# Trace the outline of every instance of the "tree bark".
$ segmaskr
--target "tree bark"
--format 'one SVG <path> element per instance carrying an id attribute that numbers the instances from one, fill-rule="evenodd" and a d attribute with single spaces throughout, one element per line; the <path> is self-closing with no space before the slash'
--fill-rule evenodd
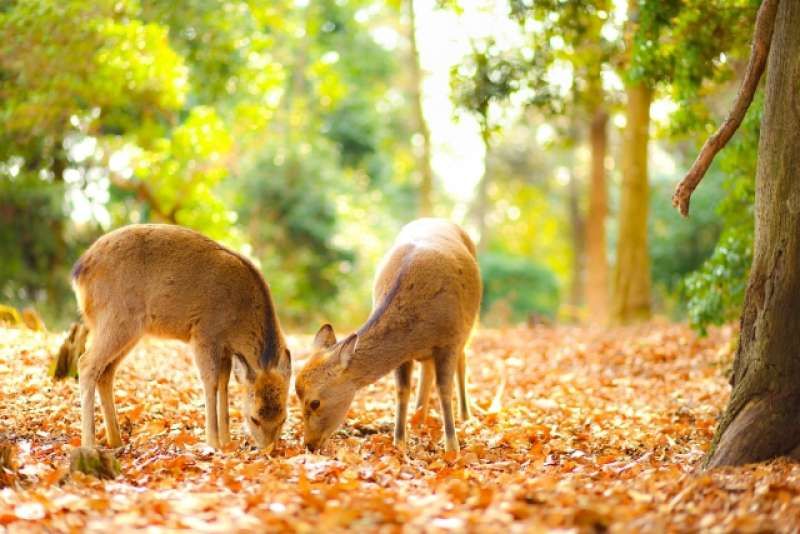
<path id="1" fill-rule="evenodd" d="M 422 146 L 418 158 L 418 163 L 420 175 L 420 180 L 418 192 L 419 206 L 418 210 L 420 216 L 424 217 L 433 215 L 433 173 L 431 161 L 431 137 L 429 128 L 424 115 L 423 104 L 423 75 L 420 62 L 416 36 L 416 21 L 414 0 L 407 0 L 407 5 L 409 20 L 410 65 L 412 98 L 417 132 L 422 136 Z"/>
<path id="2" fill-rule="evenodd" d="M 651 289 L 650 265 L 647 238 L 647 229 L 649 205 L 649 192 L 647 158 L 649 135 L 650 107 L 653 92 L 645 84 L 631 83 L 626 86 L 627 102 L 626 115 L 627 119 L 623 141 L 621 205 L 619 215 L 619 232 L 617 248 L 617 263 L 615 268 L 612 319 L 619 324 L 649 319 L 651 311 L 650 293 Z"/>
<path id="3" fill-rule="evenodd" d="M 734 387 L 729 404 L 721 420 L 706 461 L 706 466 L 736 465 L 789 455 L 800 459 L 800 286 L 800 140 L 797 129 L 800 122 L 800 22 L 800 1 L 784 0 L 779 4 L 768 62 L 766 92 L 759 144 L 756 184 L 756 226 L 753 261 L 743 309 L 738 350 L 734 362 L 732 381 Z"/>
<path id="4" fill-rule="evenodd" d="M 608 262 L 606 248 L 606 232 L 605 227 L 607 212 L 607 193 L 605 171 L 605 160 L 607 148 L 607 127 L 608 115 L 602 107 L 597 107 L 593 112 L 590 128 L 591 171 L 590 180 L 589 203 L 585 235 L 586 269 L 585 297 L 589 322 L 596 324 L 604 324 L 608 317 Z"/>

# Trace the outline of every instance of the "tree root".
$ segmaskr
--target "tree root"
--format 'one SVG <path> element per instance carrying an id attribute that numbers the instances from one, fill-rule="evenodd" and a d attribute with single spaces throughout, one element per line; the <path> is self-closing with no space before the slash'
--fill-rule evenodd
<path id="1" fill-rule="evenodd" d="M 710 453 L 705 462 L 705 469 L 729 465 L 738 465 L 763 461 L 780 456 L 787 455 L 797 458 L 800 451 L 800 393 L 792 392 L 787 394 L 767 393 L 749 398 L 723 431 L 717 444 Z"/>

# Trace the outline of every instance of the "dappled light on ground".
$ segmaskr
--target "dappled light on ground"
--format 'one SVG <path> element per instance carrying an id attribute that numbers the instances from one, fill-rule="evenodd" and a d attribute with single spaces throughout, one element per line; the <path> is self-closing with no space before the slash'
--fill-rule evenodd
<path id="1" fill-rule="evenodd" d="M 1 468 L 0 525 L 15 531 L 87 529 L 104 530 L 146 527 L 226 532 L 236 529 L 268 529 L 312 532 L 348 527 L 362 531 L 405 526 L 408 530 L 504 532 L 541 527 L 617 531 L 679 529 L 769 530 L 788 531 L 800 528 L 800 466 L 781 460 L 768 464 L 700 473 L 696 470 L 711 439 L 718 415 L 730 392 L 724 375 L 730 363 L 731 331 L 723 328 L 700 340 L 684 326 L 653 324 L 640 327 L 606 331 L 561 327 L 477 332 L 468 355 L 471 395 L 478 408 L 472 420 L 458 423 L 462 452 L 458 460 L 444 457 L 437 409 L 426 422 L 414 418 L 407 457 L 391 446 L 394 394 L 391 375 L 360 392 L 343 427 L 320 456 L 303 452 L 297 400 L 292 398 L 284 439 L 271 458 L 249 447 L 242 433 L 239 386 L 232 388 L 233 443 L 220 453 L 204 446 L 201 386 L 188 349 L 183 344 L 148 339 L 129 355 L 117 374 L 115 391 L 125 447 L 118 453 L 122 475 L 113 481 L 101 481 L 79 474 L 68 476 L 69 451 L 79 444 L 79 402 L 75 380 L 53 384 L 47 373 L 49 354 L 61 338 L 15 329 L 0 330 L 0 443 L 12 445 L 10 465 Z M 98 410 L 99 443 L 105 442 Z"/>

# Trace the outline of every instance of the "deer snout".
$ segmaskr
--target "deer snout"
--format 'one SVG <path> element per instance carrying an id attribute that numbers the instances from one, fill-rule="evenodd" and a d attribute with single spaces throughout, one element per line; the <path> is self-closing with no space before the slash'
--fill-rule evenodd
<path id="1" fill-rule="evenodd" d="M 261 450 L 267 455 L 271 455 L 274 450 L 276 445 L 276 441 L 273 441 L 265 445 L 260 445 Z"/>
<path id="2" fill-rule="evenodd" d="M 256 447 L 260 449 L 267 454 L 271 454 L 274 449 L 279 438 L 279 430 L 274 432 L 268 432 L 259 427 L 251 428 L 250 434 L 254 443 L 255 443 Z"/>

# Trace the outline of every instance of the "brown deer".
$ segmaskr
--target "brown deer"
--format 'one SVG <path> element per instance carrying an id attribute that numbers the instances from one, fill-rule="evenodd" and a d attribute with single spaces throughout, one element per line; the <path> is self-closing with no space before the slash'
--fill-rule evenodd
<path id="1" fill-rule="evenodd" d="M 199 233 L 179 226 L 148 224 L 123 227 L 98 239 L 79 259 L 72 272 L 73 285 L 85 325 L 91 333 L 91 345 L 78 362 L 82 423 L 82 446 L 95 447 L 94 409 L 95 387 L 99 393 L 109 446 L 118 448 L 122 444 L 115 409 L 112 387 L 116 367 L 144 334 L 181 340 L 191 344 L 205 393 L 205 430 L 208 444 L 216 448 L 229 441 L 228 386 L 233 359 L 237 362 L 236 371 L 246 390 L 244 409 L 246 424 L 259 447 L 271 448 L 277 440 L 286 417 L 286 403 L 291 371 L 291 358 L 278 322 L 268 287 L 260 273 L 249 260 Z"/>
<path id="2" fill-rule="evenodd" d="M 450 222 L 438 219 L 420 219 L 405 226 L 377 271 L 373 294 L 373 310 L 367 322 L 355 333 L 338 343 L 331 325 L 324 325 L 315 336 L 311 358 L 297 377 L 296 388 L 303 410 L 305 445 L 313 451 L 319 449 L 343 421 L 356 391 L 394 370 L 397 389 L 394 444 L 402 450 L 406 445 L 406 422 L 412 369 L 415 360 L 423 362 L 423 377 L 418 394 L 418 404 L 425 409 L 433 373 L 436 379 L 444 425 L 446 451 L 459 452 L 452 407 L 453 375 L 458 374 L 458 389 L 462 418 L 470 417 L 466 388 L 464 349 L 477 316 L 481 295 L 481 282 L 474 244 L 461 228 Z"/>

